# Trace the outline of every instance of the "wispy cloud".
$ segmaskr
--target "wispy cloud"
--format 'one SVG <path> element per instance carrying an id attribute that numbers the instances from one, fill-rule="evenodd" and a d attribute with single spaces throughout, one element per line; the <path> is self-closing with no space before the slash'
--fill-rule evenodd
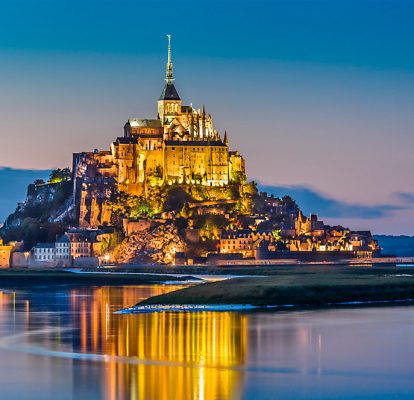
<path id="1" fill-rule="evenodd" d="M 397 198 L 404 203 L 409 204 L 414 204 L 414 193 L 408 192 L 399 192 L 395 194 Z"/>
<path id="2" fill-rule="evenodd" d="M 317 213 L 322 217 L 333 218 L 348 218 L 371 219 L 383 218 L 391 216 L 395 212 L 410 209 L 414 203 L 414 194 L 403 192 L 396 193 L 397 202 L 388 204 L 378 204 L 368 205 L 355 203 L 351 203 L 332 198 L 313 189 L 305 186 L 271 186 L 258 184 L 260 189 L 276 196 L 289 195 L 296 200 L 298 204 L 304 212 L 308 213 L 312 212 Z"/>

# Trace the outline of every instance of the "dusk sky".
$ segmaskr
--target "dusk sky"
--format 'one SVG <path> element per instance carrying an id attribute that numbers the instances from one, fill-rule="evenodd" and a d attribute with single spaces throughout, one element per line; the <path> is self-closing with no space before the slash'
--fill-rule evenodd
<path id="1" fill-rule="evenodd" d="M 307 212 L 314 210 L 329 223 L 341 223 L 355 229 L 372 229 L 374 233 L 414 234 L 414 4 L 410 1 L 321 0 L 251 1 L 213 1 L 177 2 L 118 0 L 81 1 L 1 0 L 0 8 L 0 166 L 28 170 L 69 166 L 73 152 L 109 148 L 111 142 L 123 133 L 123 125 L 129 117 L 156 117 L 156 101 L 162 90 L 166 58 L 166 34 L 171 33 L 176 87 L 183 101 L 199 108 L 204 104 L 213 117 L 217 129 L 222 133 L 227 129 L 231 148 L 240 150 L 245 157 L 248 175 L 276 194 L 290 193 Z"/>

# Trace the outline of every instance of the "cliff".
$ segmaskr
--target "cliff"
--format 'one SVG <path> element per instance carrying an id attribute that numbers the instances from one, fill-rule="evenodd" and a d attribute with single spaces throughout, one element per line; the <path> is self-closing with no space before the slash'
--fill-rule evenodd
<path id="1" fill-rule="evenodd" d="M 185 250 L 186 246 L 184 242 L 179 235 L 176 227 L 173 222 L 161 223 L 153 222 L 148 228 L 130 235 L 117 247 L 113 253 L 113 257 L 114 261 L 121 263 L 148 262 L 152 262 L 168 264 L 174 261 L 175 252 L 181 252 Z"/>
<path id="2" fill-rule="evenodd" d="M 11 214 L 7 218 L 4 225 L 0 231 L 0 236 L 5 238 L 5 240 L 24 240 L 26 249 L 32 247 L 36 242 L 47 241 L 54 241 L 57 235 L 65 231 L 68 226 L 76 223 L 76 214 L 73 202 L 72 193 L 72 181 L 68 180 L 64 180 L 54 183 L 29 184 L 26 197 L 24 202 L 18 204 L 16 210 Z"/>

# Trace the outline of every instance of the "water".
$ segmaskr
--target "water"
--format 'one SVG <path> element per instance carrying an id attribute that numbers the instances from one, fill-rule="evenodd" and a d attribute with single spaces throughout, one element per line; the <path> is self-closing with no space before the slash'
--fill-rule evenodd
<path id="1" fill-rule="evenodd" d="M 123 315 L 112 312 L 150 296 L 173 290 L 179 286 L 152 286 L 77 288 L 61 287 L 55 290 L 44 288 L 0 292 L 0 399 L 207 399 L 405 399 L 412 399 L 414 395 L 414 307 L 370 308 L 281 313 L 269 312 L 237 313 L 233 312 L 164 313 Z"/>

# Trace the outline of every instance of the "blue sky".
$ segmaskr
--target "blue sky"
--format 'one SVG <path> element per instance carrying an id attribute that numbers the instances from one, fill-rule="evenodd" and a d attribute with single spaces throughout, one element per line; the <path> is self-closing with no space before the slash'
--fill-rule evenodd
<path id="1" fill-rule="evenodd" d="M 338 222 L 359 229 L 372 227 L 376 233 L 414 233 L 414 211 L 408 199 L 414 193 L 413 178 L 414 121 L 411 114 L 414 106 L 414 4 L 410 1 L 311 1 L 207 1 L 191 2 L 135 1 L 59 1 L 3 0 L 0 4 L 0 135 L 3 145 L 0 149 L 0 166 L 31 170 L 70 165 L 72 152 L 98 148 L 107 149 L 116 136 L 122 135 L 122 127 L 128 117 L 154 117 L 156 112 L 155 103 L 162 89 L 166 55 L 166 33 L 173 34 L 173 57 L 177 88 L 184 101 L 200 107 L 204 102 L 220 132 L 228 129 L 231 147 L 237 147 L 246 157 L 249 177 L 276 189 L 285 188 L 299 195 L 303 189 L 347 206 L 346 213 L 338 212 Z M 321 207 L 320 215 L 332 223 L 332 207 L 329 212 L 315 197 L 304 196 L 302 207 L 316 211 Z"/>

